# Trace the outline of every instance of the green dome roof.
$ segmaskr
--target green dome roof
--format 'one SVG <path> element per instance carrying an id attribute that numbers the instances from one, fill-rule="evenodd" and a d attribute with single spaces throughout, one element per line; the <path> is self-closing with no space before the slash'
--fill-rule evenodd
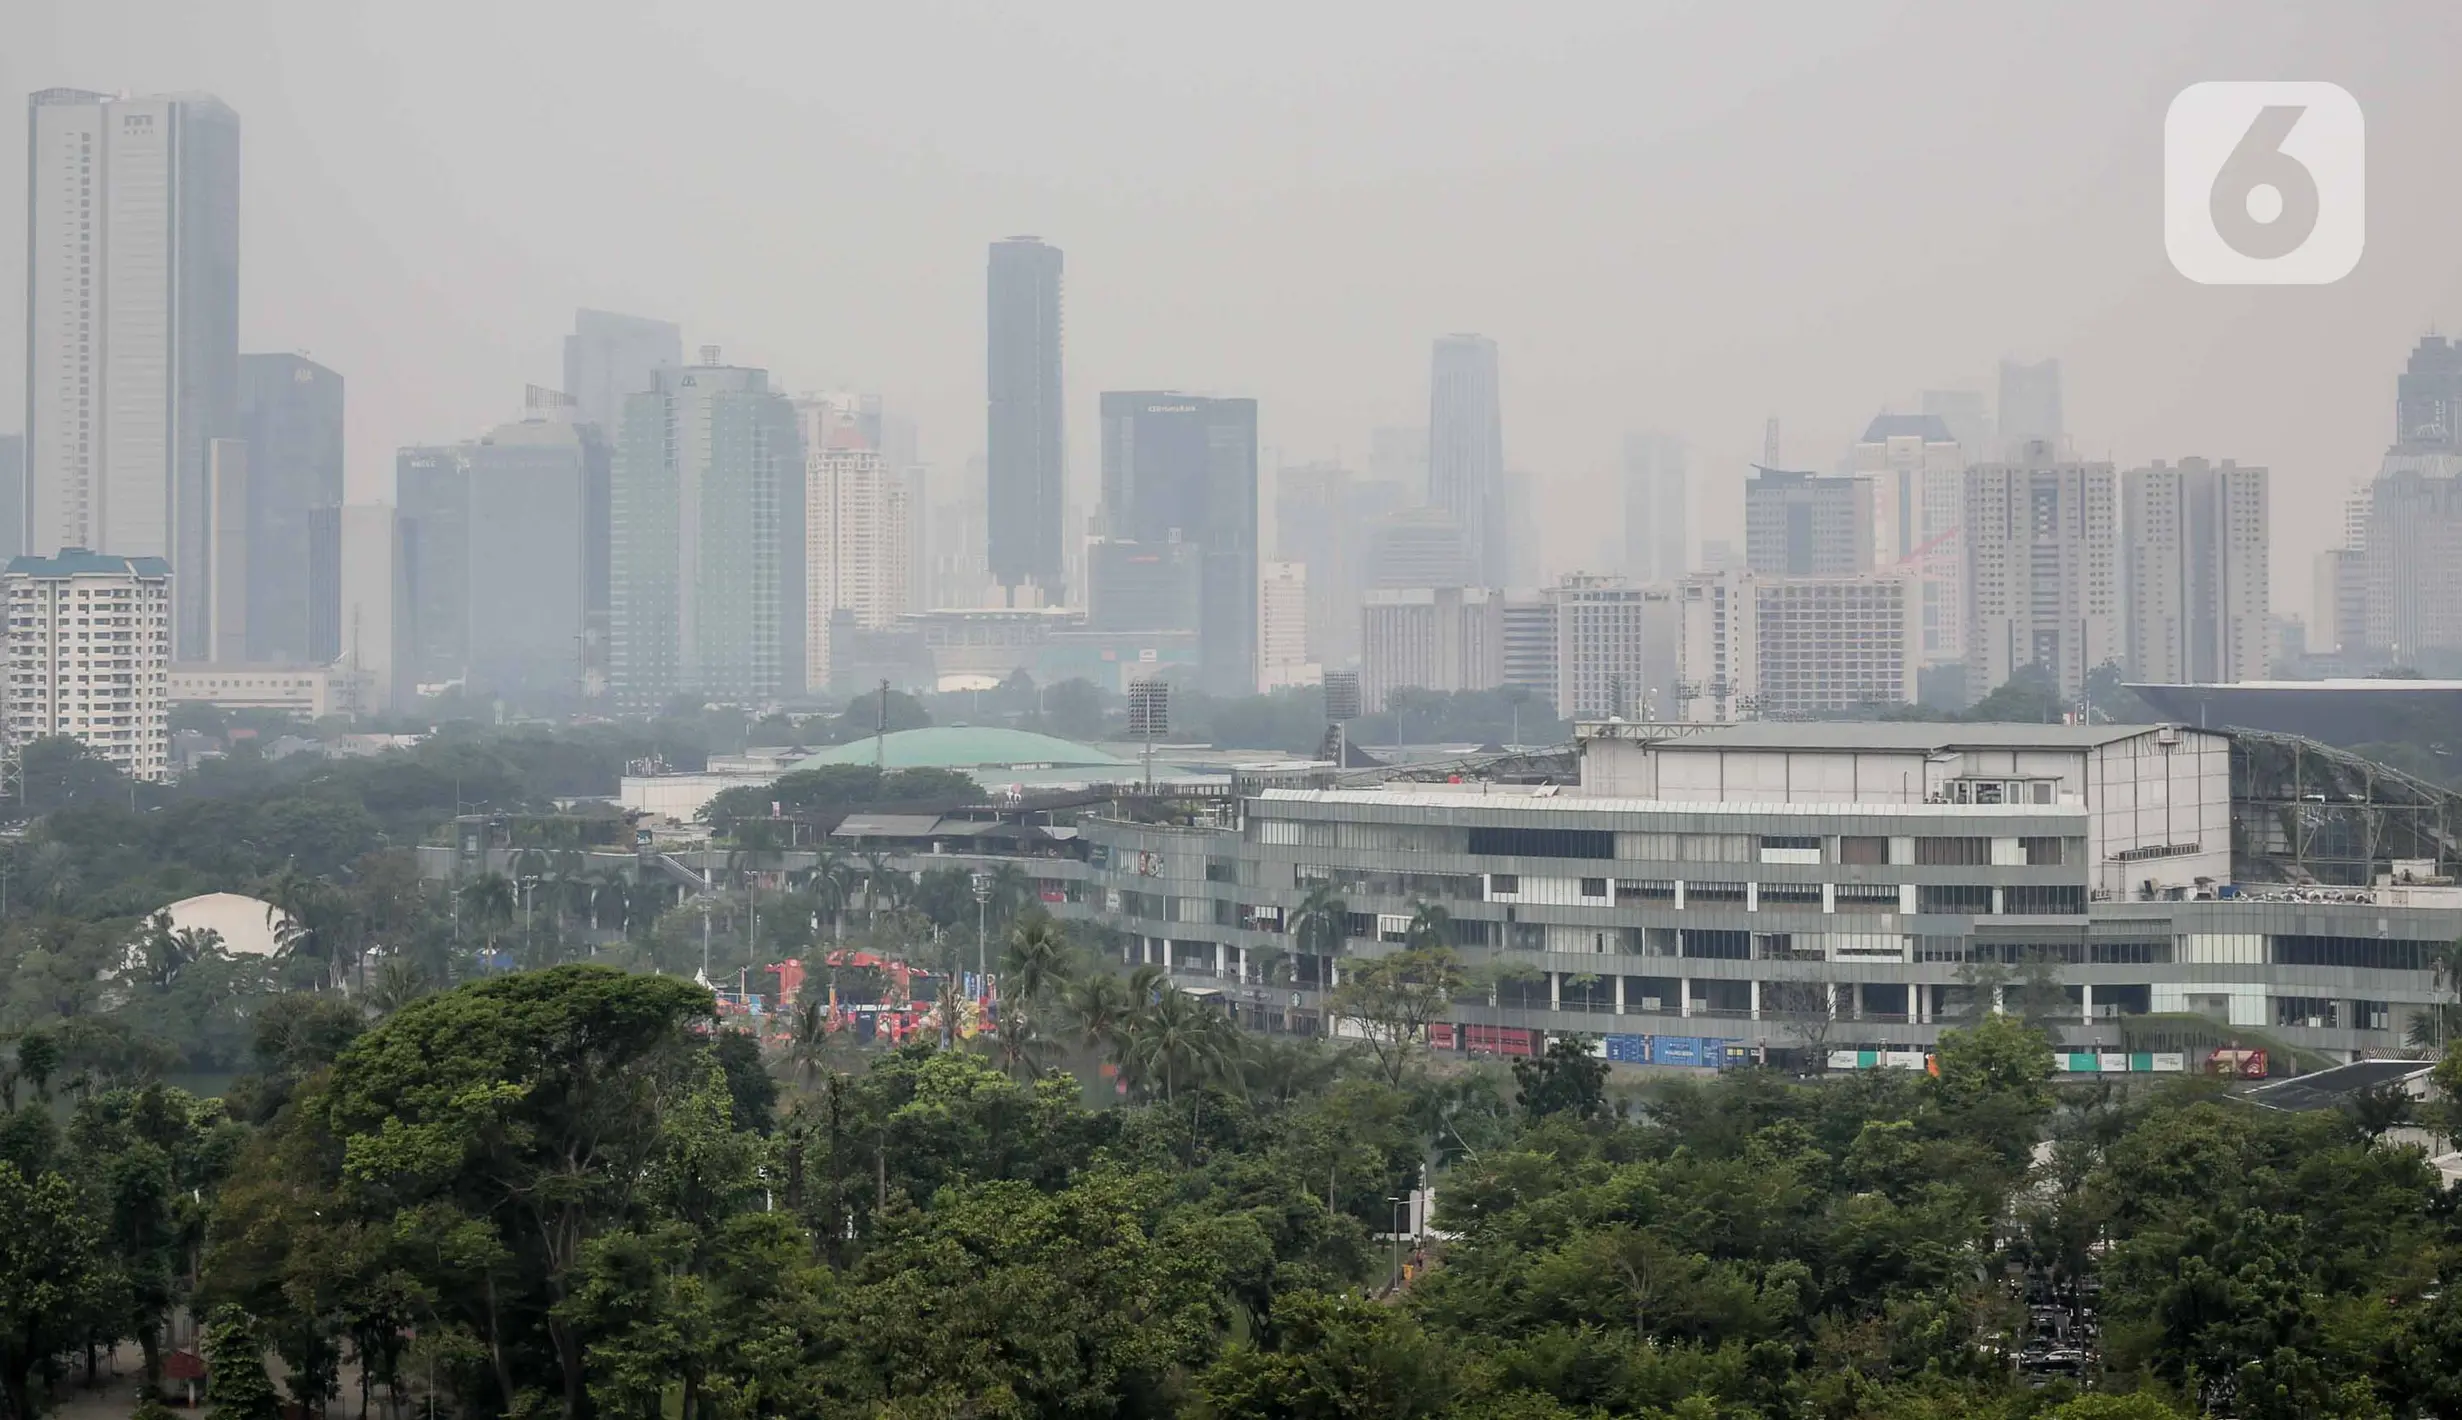
<path id="1" fill-rule="evenodd" d="M 1081 744 L 1038 733 L 993 727 L 940 726 L 891 732 L 885 737 L 872 736 L 828 748 L 796 762 L 796 770 L 843 764 L 872 765 L 877 749 L 882 763 L 889 769 L 939 768 L 956 770 L 1031 767 L 1131 768 L 1132 762 Z"/>

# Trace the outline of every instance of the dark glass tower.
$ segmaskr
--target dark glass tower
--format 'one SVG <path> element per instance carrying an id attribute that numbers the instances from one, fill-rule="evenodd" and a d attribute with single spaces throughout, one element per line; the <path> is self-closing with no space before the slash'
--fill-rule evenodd
<path id="1" fill-rule="evenodd" d="M 1062 601 L 1065 474 L 1062 369 L 1062 251 L 1030 235 L 990 244 L 987 277 L 987 560 L 993 579 L 1012 589 L 1030 581 L 1044 589 L 1046 603 Z"/>
<path id="2" fill-rule="evenodd" d="M 1198 561 L 1197 624 L 1201 688 L 1214 695 L 1249 695 L 1256 687 L 1258 572 L 1257 405 L 1253 399 L 1215 399 L 1170 392 L 1106 392 L 1101 398 L 1104 532 L 1108 540 L 1146 545 L 1195 544 Z"/>
<path id="3" fill-rule="evenodd" d="M 337 506 L 344 500 L 344 380 L 339 374 L 311 360 L 293 354 L 252 354 L 239 357 L 239 435 L 248 444 L 246 622 L 245 643 L 251 660 L 296 663 L 312 659 L 310 518 L 314 509 Z"/>

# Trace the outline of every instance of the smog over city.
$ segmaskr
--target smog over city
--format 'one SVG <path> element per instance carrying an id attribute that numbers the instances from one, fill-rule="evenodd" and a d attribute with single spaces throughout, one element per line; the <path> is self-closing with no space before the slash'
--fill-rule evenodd
<path id="1" fill-rule="evenodd" d="M 0 1419 L 557 1416 L 1900 1420 L 2462 1415 L 2462 1054 L 2462 184 L 2462 9 L 2429 1 L 2017 5 L 1918 0 L 966 4 L 943 0 L 0 0 L 0 372 Z"/>

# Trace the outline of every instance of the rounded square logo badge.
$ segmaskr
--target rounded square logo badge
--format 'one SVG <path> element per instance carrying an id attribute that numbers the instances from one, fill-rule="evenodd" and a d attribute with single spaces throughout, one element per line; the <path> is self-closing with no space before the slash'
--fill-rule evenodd
<path id="1" fill-rule="evenodd" d="M 2164 119 L 2164 246 L 2174 268 L 2191 281 L 2212 285 L 2315 285 L 2336 282 L 2355 268 L 2365 247 L 2365 121 L 2354 97 L 2338 85 L 2321 81 L 2211 81 L 2190 85 L 2174 98 Z"/>

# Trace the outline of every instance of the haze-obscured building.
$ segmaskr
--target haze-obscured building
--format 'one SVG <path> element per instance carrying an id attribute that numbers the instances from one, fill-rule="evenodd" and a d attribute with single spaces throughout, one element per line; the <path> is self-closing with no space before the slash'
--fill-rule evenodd
<path id="1" fill-rule="evenodd" d="M 1252 693 L 1257 673 L 1258 520 L 1257 405 L 1253 399 L 1215 398 L 1168 391 L 1127 391 L 1102 394 L 1102 524 L 1107 538 L 1144 544 L 1190 543 L 1199 559 L 1198 639 L 1201 689 L 1220 696 Z"/>
<path id="2" fill-rule="evenodd" d="M 1063 251 L 1031 235 L 991 243 L 987 263 L 987 449 L 988 567 L 996 584 L 1012 591 L 1031 582 L 1042 590 L 1045 602 L 1056 604 L 1065 597 L 1063 531 L 1067 496 L 1063 359 Z"/>
<path id="3" fill-rule="evenodd" d="M 309 527 L 314 510 L 343 502 L 345 380 L 334 370 L 297 354 L 252 354 L 240 356 L 238 436 L 247 446 L 248 488 L 245 531 L 248 562 L 244 608 L 246 642 L 251 660 L 298 663 L 310 660 Z"/>
<path id="4" fill-rule="evenodd" d="M 208 640 L 208 457 L 211 440 L 235 436 L 238 412 L 238 298 L 240 247 L 240 122 L 218 99 L 198 93 L 130 97 L 46 88 L 29 100 L 26 440 L 30 547 L 89 547 L 123 559 L 161 558 L 184 572 L 175 585 L 174 639 L 184 652 L 203 650 Z"/>
<path id="5" fill-rule="evenodd" d="M 1962 476 L 1968 453 L 1949 424 L 1938 415 L 1879 415 L 1872 421 L 1853 450 L 1853 472 L 1872 480 L 1876 570 L 1912 576 L 1919 604 L 1919 654 L 1927 664 L 1954 661 L 1962 654 L 1962 548 L 1956 536 L 1963 510 Z"/>
<path id="6" fill-rule="evenodd" d="M 1431 369 L 1429 428 L 1426 447 L 1428 504 L 1445 510 L 1462 529 L 1475 583 L 1501 585 L 1509 569 L 1509 523 L 1503 515 L 1505 464 L 1502 438 L 1497 345 L 1492 339 L 1476 334 L 1453 334 L 1435 341 Z"/>
<path id="7" fill-rule="evenodd" d="M 2214 683 L 2265 678 L 2271 668 L 2270 533 L 2267 469 L 2188 458 L 2171 467 L 2161 462 L 2122 475 L 2127 663 L 2135 679 L 2163 683 Z"/>
<path id="8" fill-rule="evenodd" d="M 2117 484 L 2112 464 L 2063 461 L 2049 444 L 2028 444 L 2019 460 L 1970 466 L 1966 472 L 1963 526 L 1966 611 L 1965 659 L 1970 699 L 1980 699 L 2027 665 L 2039 666 L 2063 695 L 2080 695 L 2089 672 L 2120 657 L 2124 649 L 2121 624 Z"/>
<path id="9" fill-rule="evenodd" d="M 679 368 L 683 363 L 680 326 L 661 320 L 585 308 L 576 311 L 574 331 L 564 341 L 564 392 L 574 400 L 581 421 L 611 431 L 621 419 L 624 398 L 652 389 L 657 371 Z"/>
<path id="10" fill-rule="evenodd" d="M 1689 569 L 1690 527 L 1689 477 L 1686 445 L 1678 435 L 1654 433 L 1629 433 L 1623 438 L 1624 558 L 1626 576 L 1641 584 L 1673 583 Z"/>
<path id="11" fill-rule="evenodd" d="M 1734 572 L 1689 576 L 1676 591 L 1679 621 L 1677 684 L 1668 719 L 1714 722 L 1755 719 L 1806 719 L 1883 705 L 1913 704 L 1917 696 L 1921 610 L 1918 582 L 1904 574 L 1833 578 L 1768 578 Z"/>
<path id="12" fill-rule="evenodd" d="M 1443 587 L 1410 589 L 1373 589 L 1365 594 L 1362 609 L 1362 706 L 1372 714 L 1388 708 L 1393 692 L 1404 689 L 1450 692 L 1489 689 L 1503 683 L 1503 594 L 1486 588 Z"/>
<path id="13" fill-rule="evenodd" d="M 159 557 L 118 557 L 71 547 L 52 557 L 21 556 L 10 561 L 0 582 L 7 608 L 5 705 L 10 734 L 18 744 L 52 735 L 74 738 L 94 756 L 135 780 L 158 781 L 169 773 L 168 676 L 172 655 L 171 568 Z"/>
<path id="14" fill-rule="evenodd" d="M 1853 576 L 1871 572 L 1874 558 L 1873 479 L 1855 476 L 1824 476 L 1810 472 L 1757 468 L 1745 491 L 1747 569 L 1762 576 Z"/>

